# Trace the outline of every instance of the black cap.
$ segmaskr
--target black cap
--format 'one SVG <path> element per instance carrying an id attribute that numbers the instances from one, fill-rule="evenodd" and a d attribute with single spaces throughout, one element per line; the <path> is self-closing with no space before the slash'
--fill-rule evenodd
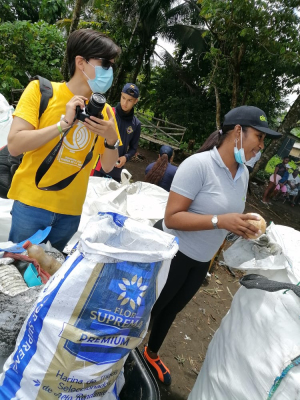
<path id="1" fill-rule="evenodd" d="M 225 115 L 224 119 L 223 126 L 234 125 L 249 126 L 261 132 L 266 133 L 266 136 L 272 139 L 276 139 L 282 136 L 282 134 L 273 130 L 269 129 L 266 115 L 264 111 L 256 107 L 252 106 L 241 106 L 231 110 Z"/>
<path id="2" fill-rule="evenodd" d="M 126 83 L 128 84 L 125 84 L 122 90 L 122 92 L 127 94 L 135 98 L 138 98 L 139 96 L 139 90 L 137 86 L 135 84 L 131 83 Z"/>

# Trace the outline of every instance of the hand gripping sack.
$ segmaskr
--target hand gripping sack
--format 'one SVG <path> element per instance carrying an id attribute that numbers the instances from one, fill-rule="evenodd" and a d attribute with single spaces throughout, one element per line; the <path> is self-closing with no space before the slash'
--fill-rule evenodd
<path id="1" fill-rule="evenodd" d="M 147 331 L 151 309 L 165 283 L 169 269 L 170 261 L 178 249 L 177 241 L 173 236 L 120 215 L 112 213 L 99 213 L 88 224 L 75 251 L 45 286 L 22 328 L 18 337 L 14 353 L 6 361 L 0 381 L 0 400 L 22 399 L 31 400 L 62 399 L 66 400 L 89 399 L 116 400 L 124 382 L 122 370 L 125 361 L 130 351 L 140 344 Z"/>

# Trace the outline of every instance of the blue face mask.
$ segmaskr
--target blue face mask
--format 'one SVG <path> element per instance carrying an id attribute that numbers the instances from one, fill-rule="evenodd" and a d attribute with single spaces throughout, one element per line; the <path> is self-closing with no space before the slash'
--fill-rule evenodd
<path id="1" fill-rule="evenodd" d="M 95 70 L 95 77 L 94 79 L 90 79 L 89 78 L 88 83 L 93 93 L 99 93 L 103 94 L 111 87 L 113 80 L 113 70 L 111 66 L 109 69 L 105 69 L 101 66 L 95 66 L 89 63 L 89 64 L 93 66 Z M 84 71 L 82 72 L 88 77 L 85 73 Z"/>
<path id="2" fill-rule="evenodd" d="M 243 147 L 242 146 L 242 137 L 243 133 L 241 128 L 241 147 L 239 150 L 237 147 L 237 140 L 235 140 L 234 155 L 236 162 L 240 164 L 244 164 L 246 161 Z"/>

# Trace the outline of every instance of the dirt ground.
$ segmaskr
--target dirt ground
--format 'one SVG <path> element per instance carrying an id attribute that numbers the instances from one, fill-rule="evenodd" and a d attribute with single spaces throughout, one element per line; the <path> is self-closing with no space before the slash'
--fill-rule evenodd
<path id="1" fill-rule="evenodd" d="M 203 363 L 208 346 L 214 334 L 231 305 L 232 297 L 240 286 L 239 279 L 242 275 L 239 271 L 234 270 L 235 277 L 225 266 L 221 265 L 217 262 L 222 260 L 222 254 L 212 267 L 210 280 L 203 285 L 191 301 L 177 316 L 160 351 L 160 356 L 172 372 L 172 383 L 170 387 L 159 384 L 162 400 L 186 400 L 192 388 Z M 272 221 L 276 224 L 285 225 L 300 230 L 300 205 L 293 207 L 288 203 L 282 204 L 281 200 L 274 202 L 272 206 L 263 205 L 260 200 L 266 185 L 258 185 L 254 183 L 250 183 L 251 194 L 248 194 L 245 212 L 256 212 L 263 216 L 268 224 Z M 138 159 L 129 162 L 126 167 L 132 175 L 133 181 L 143 180 L 146 166 L 158 158 L 158 150 L 140 148 L 138 151 L 139 155 Z M 148 334 L 143 343 L 147 343 Z M 225 249 L 231 244 L 226 243 Z M 144 349 L 142 344 L 140 350 Z"/>

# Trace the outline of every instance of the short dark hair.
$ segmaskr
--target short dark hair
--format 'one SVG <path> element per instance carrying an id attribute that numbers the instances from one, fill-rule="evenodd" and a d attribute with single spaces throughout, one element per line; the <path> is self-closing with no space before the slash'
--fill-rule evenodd
<path id="1" fill-rule="evenodd" d="M 104 58 L 109 60 L 113 59 L 120 54 L 121 50 L 109 37 L 102 33 L 91 29 L 80 29 L 75 31 L 70 34 L 67 43 L 67 50 L 68 64 L 71 78 L 75 73 L 75 57 L 79 55 L 88 61 L 92 58 Z"/>

